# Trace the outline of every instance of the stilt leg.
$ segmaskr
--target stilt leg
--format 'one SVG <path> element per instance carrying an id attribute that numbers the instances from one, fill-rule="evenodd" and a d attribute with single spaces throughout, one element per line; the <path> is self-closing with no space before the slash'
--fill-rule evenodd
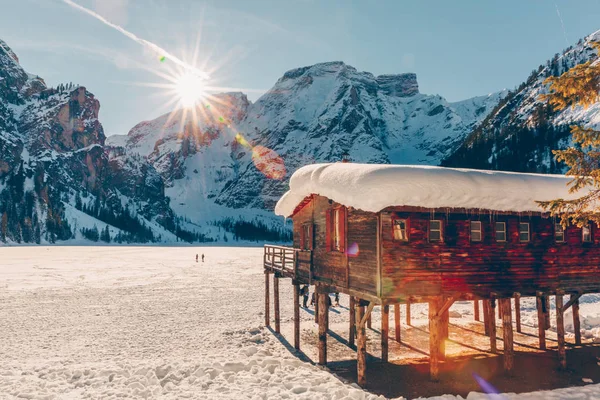
<path id="1" fill-rule="evenodd" d="M 521 327 L 521 322 L 520 301 L 520 294 L 516 294 L 514 298 L 515 306 L 516 332 L 521 333 L 522 332 Z"/>
<path id="2" fill-rule="evenodd" d="M 294 346 L 296 350 L 300 349 L 300 284 L 294 284 Z"/>
<path id="3" fill-rule="evenodd" d="M 474 317 L 475 321 L 480 321 L 480 313 L 479 304 L 479 300 L 475 299 L 477 300 L 474 300 Z"/>
<path id="4" fill-rule="evenodd" d="M 368 316 L 367 320 L 366 324 L 367 322 L 367 327 L 368 329 L 372 329 L 372 314 L 371 312 Z"/>
<path id="5" fill-rule="evenodd" d="M 497 352 L 496 324 L 496 300 L 491 298 L 490 304 L 489 323 L 489 328 L 490 346 L 492 354 Z"/>
<path id="6" fill-rule="evenodd" d="M 502 302 L 498 301 L 497 303 L 498 319 L 501 320 L 502 318 L 503 313 L 502 312 Z"/>
<path id="7" fill-rule="evenodd" d="M 409 300 L 406 304 L 406 322 L 407 326 L 411 326 L 411 304 Z"/>
<path id="8" fill-rule="evenodd" d="M 265 326 L 269 327 L 270 325 L 270 292 L 269 283 L 270 279 L 269 277 L 269 273 L 265 272 Z"/>
<path id="9" fill-rule="evenodd" d="M 542 295 L 538 294 L 536 297 L 536 303 L 538 318 L 538 326 L 539 346 L 541 350 L 546 350 L 545 329 L 545 318 L 544 307 L 545 307 L 544 303 L 545 301 Z"/>
<path id="10" fill-rule="evenodd" d="M 328 319 L 328 303 L 327 301 L 328 293 L 322 293 L 319 291 L 317 291 L 318 300 L 319 304 L 318 323 L 319 352 L 319 365 L 326 365 L 327 361 L 327 341 Z"/>
<path id="11" fill-rule="evenodd" d="M 502 313 L 503 334 L 504 346 L 504 370 L 507 372 L 511 372 L 513 368 L 514 364 L 514 356 L 513 333 L 512 321 L 511 298 L 501 299 L 502 307 L 501 305 Z"/>
<path id="12" fill-rule="evenodd" d="M 483 310 L 484 328 L 484 334 L 489 337 L 489 325 L 490 301 L 486 299 L 485 298 L 482 302 L 483 306 Z"/>
<path id="13" fill-rule="evenodd" d="M 279 291 L 279 278 L 276 276 L 274 276 L 274 280 L 273 284 L 274 290 L 274 307 L 275 325 L 275 329 L 276 333 L 280 333 L 280 312 Z"/>
<path id="14" fill-rule="evenodd" d="M 394 315 L 395 327 L 394 325 L 395 331 L 395 338 L 396 342 L 400 343 L 401 341 L 401 328 L 400 317 L 401 319 L 400 310 L 400 304 L 395 304 L 394 307 Z"/>
<path id="15" fill-rule="evenodd" d="M 544 296 L 545 304 L 544 312 L 545 322 L 545 328 L 546 330 L 550 329 L 551 325 L 550 316 L 550 297 L 551 296 L 548 295 Z"/>
<path id="16" fill-rule="evenodd" d="M 315 322 L 318 323 L 319 305 L 319 295 L 316 286 L 315 287 L 315 302 L 314 306 L 315 308 L 314 312 Z"/>
<path id="17" fill-rule="evenodd" d="M 581 330 L 579 312 L 579 299 L 578 299 L 573 303 L 572 307 L 573 321 L 573 326 L 575 338 L 575 341 L 576 345 L 581 345 Z"/>
<path id="18" fill-rule="evenodd" d="M 447 310 L 441 314 L 440 325 L 441 332 L 440 349 L 440 359 L 445 361 L 446 357 L 445 348 L 446 341 L 449 336 L 449 310 Z"/>
<path id="19" fill-rule="evenodd" d="M 437 299 L 429 301 L 429 326 L 430 336 L 429 340 L 430 354 L 430 376 L 431 380 L 435 381 L 439 380 L 439 369 L 440 353 L 441 329 L 440 325 L 441 325 L 440 317 L 437 313 L 440 307 L 441 301 Z"/>
<path id="20" fill-rule="evenodd" d="M 355 306 L 356 302 L 354 297 L 350 295 L 349 316 L 349 338 L 348 342 L 350 347 L 352 347 L 355 345 L 356 327 L 356 315 Z"/>
<path id="21" fill-rule="evenodd" d="M 382 305 L 381 316 L 381 351 L 382 353 L 381 358 L 383 362 L 388 362 L 388 355 L 389 325 L 389 305 Z"/>
<path id="22" fill-rule="evenodd" d="M 563 297 L 562 293 L 557 293 L 555 297 L 556 307 L 556 327 L 557 331 L 558 351 L 558 356 L 561 369 L 566 369 L 566 360 L 565 339 L 564 322 Z"/>
<path id="23" fill-rule="evenodd" d="M 357 331 L 357 382 L 360 387 L 365 387 L 366 383 L 366 334 L 365 325 L 360 323 L 363 317 L 364 313 L 364 307 L 359 305 L 357 300 L 355 305 L 355 309 L 356 321 L 358 322 Z"/>

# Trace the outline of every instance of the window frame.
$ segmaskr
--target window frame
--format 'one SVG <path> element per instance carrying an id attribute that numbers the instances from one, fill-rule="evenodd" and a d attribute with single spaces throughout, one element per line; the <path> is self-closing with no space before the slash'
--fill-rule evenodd
<path id="1" fill-rule="evenodd" d="M 481 221 L 475 220 L 470 220 L 469 223 L 469 230 L 470 242 L 480 243 L 483 242 L 483 225 Z M 479 239 L 477 240 L 473 239 L 473 233 L 474 231 L 480 233 L 479 234 Z M 473 227 L 473 223 L 479 224 L 479 228 L 478 230 L 474 230 Z"/>
<path id="2" fill-rule="evenodd" d="M 314 228 L 312 223 L 305 223 L 301 225 L 301 233 L 300 231 L 301 237 L 300 244 L 301 250 L 313 250 L 313 243 L 314 241 L 312 233 Z"/>
<path id="3" fill-rule="evenodd" d="M 407 218 L 393 217 L 392 220 L 392 240 L 396 242 L 403 242 L 405 243 L 410 241 L 409 230 L 409 219 Z M 405 238 L 397 238 L 396 235 L 396 223 L 399 221 L 404 221 L 405 226 L 404 228 L 405 234 Z"/>
<path id="4" fill-rule="evenodd" d="M 505 243 L 508 241 L 507 238 L 507 223 L 504 221 L 495 221 L 494 224 L 494 238 L 496 242 L 501 243 Z M 503 240 L 499 240 L 498 237 L 498 233 L 497 224 L 502 224 L 503 228 L 502 231 L 504 238 Z"/>
<path id="5" fill-rule="evenodd" d="M 327 249 L 332 252 L 344 253 L 346 245 L 345 241 L 346 235 L 346 208 L 342 206 L 334 208 L 327 210 L 328 215 L 327 217 L 328 221 L 327 228 Z"/>
<path id="6" fill-rule="evenodd" d="M 442 242 L 444 241 L 443 220 L 438 220 L 430 219 L 428 223 L 428 241 L 431 242 L 435 243 Z M 439 229 L 434 230 L 435 232 L 439 232 L 440 236 L 439 239 L 433 239 L 431 238 L 431 234 L 432 230 L 431 225 L 432 222 L 439 222 Z"/>
<path id="7" fill-rule="evenodd" d="M 587 225 L 582 227 L 581 232 L 582 232 L 581 239 L 582 239 L 582 243 L 593 243 L 592 228 L 591 224 L 589 222 Z M 586 241 L 585 238 L 584 229 L 587 228 L 588 232 L 589 240 Z"/>
<path id="8" fill-rule="evenodd" d="M 531 224 L 528 222 L 519 222 L 519 242 L 522 243 L 527 243 L 531 242 Z M 522 232 L 521 227 L 522 225 L 526 225 L 527 227 L 527 240 L 523 240 L 521 236 Z"/>
<path id="9" fill-rule="evenodd" d="M 556 243 L 565 243 L 566 241 L 566 229 L 564 229 L 560 223 L 554 223 L 554 239 Z M 560 241 L 557 236 L 558 232 L 562 234 L 562 238 Z M 560 231 L 557 229 L 560 228 Z"/>

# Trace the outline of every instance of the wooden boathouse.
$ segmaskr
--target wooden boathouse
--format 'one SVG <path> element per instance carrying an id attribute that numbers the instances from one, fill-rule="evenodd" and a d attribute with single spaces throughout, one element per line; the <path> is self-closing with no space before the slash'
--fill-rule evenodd
<path id="1" fill-rule="evenodd" d="M 270 275 L 274 276 L 275 329 L 279 333 L 279 278 L 291 278 L 294 286 L 294 346 L 300 347 L 299 289 L 302 284 L 315 284 L 318 295 L 317 319 L 319 327 L 319 365 L 327 363 L 328 293 L 339 292 L 350 296 L 349 344 L 353 344 L 356 337 L 358 384 L 366 385 L 366 338 L 365 325 L 374 307 L 380 305 L 382 315 L 381 338 L 382 360 L 388 361 L 389 306 L 394 307 L 398 332 L 400 304 L 429 303 L 429 350 L 431 379 L 438 380 L 439 362 L 445 358 L 445 340 L 448 336 L 449 309 L 456 300 L 474 300 L 475 318 L 479 320 L 481 300 L 483 317 L 492 352 L 496 352 L 496 309 L 500 313 L 503 329 L 505 370 L 512 370 L 514 357 L 512 308 L 513 298 L 516 311 L 516 328 L 520 333 L 519 298 L 526 296 L 537 297 L 539 345 L 545 349 L 545 330 L 549 328 L 549 296 L 556 296 L 556 323 L 560 366 L 566 367 L 564 312 L 572 306 L 576 343 L 581 344 L 578 309 L 581 294 L 600 292 L 600 231 L 596 225 L 563 227 L 540 209 L 536 201 L 575 197 L 567 191 L 568 176 L 527 174 L 416 166 L 335 163 L 311 165 L 301 168 L 291 178 L 290 189 L 277 204 L 276 213 L 293 219 L 293 247 L 264 245 L 265 295 L 265 323 L 270 324 Z M 562 297 L 571 295 L 566 303 Z"/>

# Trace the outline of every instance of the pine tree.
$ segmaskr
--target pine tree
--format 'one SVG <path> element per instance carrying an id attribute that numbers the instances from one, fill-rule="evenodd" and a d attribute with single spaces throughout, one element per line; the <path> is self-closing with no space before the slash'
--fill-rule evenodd
<path id="1" fill-rule="evenodd" d="M 554 150 L 553 154 L 558 162 L 563 162 L 570 168 L 566 174 L 573 177 L 569 185 L 569 193 L 575 193 L 584 188 L 590 190 L 575 200 L 558 199 L 550 201 L 537 202 L 546 210 L 551 212 L 551 216 L 561 217 L 561 223 L 565 226 L 570 223 L 582 226 L 593 220 L 600 227 L 600 210 L 597 205 L 600 200 L 600 131 L 580 126 L 572 126 L 571 131 L 573 146 L 563 150 Z M 557 77 L 552 76 L 546 79 L 545 83 L 549 85 L 549 93 L 541 96 L 556 110 L 562 110 L 568 107 L 582 106 L 588 107 L 594 104 L 599 100 L 600 81 L 600 64 L 595 64 L 592 60 L 572 68 Z M 592 45 L 600 52 L 600 42 L 596 42 Z"/>

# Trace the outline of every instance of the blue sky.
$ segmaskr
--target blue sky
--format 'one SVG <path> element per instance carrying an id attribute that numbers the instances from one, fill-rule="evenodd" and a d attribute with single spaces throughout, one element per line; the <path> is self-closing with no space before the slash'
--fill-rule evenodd
<path id="1" fill-rule="evenodd" d="M 74 0 L 139 36 L 160 46 L 179 57 L 190 60 L 199 34 L 199 60 L 210 69 L 215 85 L 242 89 L 253 101 L 269 89 L 286 70 L 319 62 L 341 60 L 361 70 L 379 74 L 417 72 L 421 92 L 441 95 L 453 101 L 517 86 L 540 64 L 580 38 L 600 28 L 600 0 L 571 0 L 437 1 L 297 0 L 293 1 L 241 0 L 202 1 L 196 0 Z M 101 102 L 100 119 L 107 135 L 124 134 L 138 122 L 156 117 L 173 109 L 166 104 L 170 97 L 164 89 L 138 85 L 166 83 L 165 79 L 154 73 L 171 73 L 173 66 L 169 59 L 162 64 L 155 54 L 98 21 L 70 7 L 61 0 L 0 0 L 0 36 L 17 54 L 25 69 L 44 78 L 50 86 L 69 81 L 86 86 Z"/>

